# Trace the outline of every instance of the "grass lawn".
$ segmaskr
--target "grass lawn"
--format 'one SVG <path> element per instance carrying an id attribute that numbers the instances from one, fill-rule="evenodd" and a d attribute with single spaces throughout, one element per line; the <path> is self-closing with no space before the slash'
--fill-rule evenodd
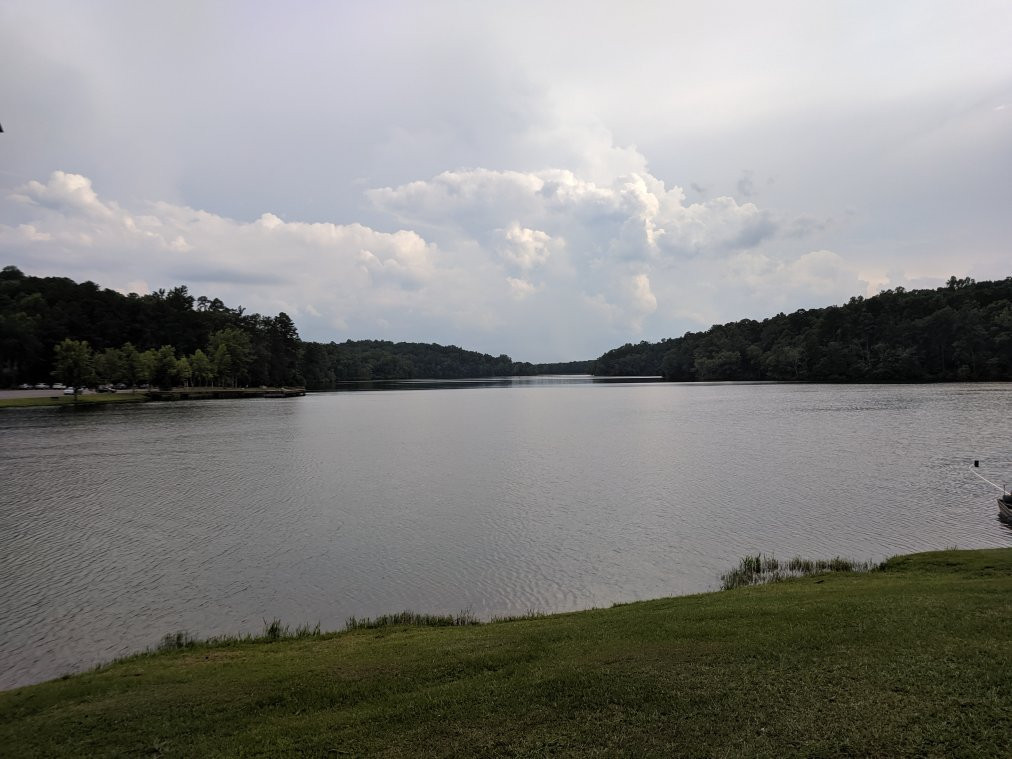
<path id="1" fill-rule="evenodd" d="M 16 398 L 8 398 L 0 399 L 0 408 L 11 408 L 41 406 L 73 406 L 74 402 L 73 396 L 64 396 L 60 390 L 60 394 L 53 396 L 36 396 Z M 105 394 L 91 394 L 77 395 L 77 405 L 88 404 L 126 403 L 137 402 L 143 402 L 147 400 L 142 393 L 109 393 Z"/>
<path id="2" fill-rule="evenodd" d="M 608 609 L 464 627 L 389 626 L 293 640 L 197 647 L 124 660 L 100 670 L 0 694 L 0 756 L 41 756 L 486 756 L 830 756 L 1007 757 L 1012 755 L 1012 549 L 921 554 L 893 559 L 881 571 L 819 575 L 763 586 L 623 605 Z"/>

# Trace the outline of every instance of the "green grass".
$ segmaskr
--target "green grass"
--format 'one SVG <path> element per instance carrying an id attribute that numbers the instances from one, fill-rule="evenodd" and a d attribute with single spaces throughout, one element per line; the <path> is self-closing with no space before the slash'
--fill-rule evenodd
<path id="1" fill-rule="evenodd" d="M 0 399 L 0 408 L 11 408 L 45 406 L 74 406 L 73 396 L 65 396 L 61 394 L 53 396 L 38 396 Z M 147 400 L 142 393 L 110 393 L 106 394 L 95 394 L 77 395 L 77 405 L 92 405 L 114 403 L 122 403 L 143 402 Z"/>
<path id="2" fill-rule="evenodd" d="M 101 756 L 606 756 L 1007 757 L 1012 752 L 1012 549 L 953 551 L 898 557 L 872 573 L 833 572 L 716 593 L 627 604 L 608 609 L 476 625 L 358 627 L 346 632 L 290 638 L 279 635 L 207 645 L 184 640 L 172 650 L 131 658 L 92 672 L 0 694 L 0 754 L 6 757 Z"/>

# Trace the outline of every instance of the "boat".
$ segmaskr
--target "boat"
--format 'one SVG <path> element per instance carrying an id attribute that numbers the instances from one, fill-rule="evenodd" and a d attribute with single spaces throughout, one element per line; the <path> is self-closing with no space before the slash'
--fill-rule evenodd
<path id="1" fill-rule="evenodd" d="M 1012 524 L 1012 493 L 1003 493 L 1002 496 L 996 499 L 999 507 L 999 518 L 1006 523 Z"/>
<path id="2" fill-rule="evenodd" d="M 996 498 L 999 509 L 999 518 L 1004 522 L 1012 525 L 1012 493 L 1007 489 L 1005 485 L 1000 486 L 994 482 L 984 477 L 975 470 L 980 467 L 979 460 L 974 460 L 973 465 L 969 470 L 977 477 L 1001 492 L 1001 496 Z"/>

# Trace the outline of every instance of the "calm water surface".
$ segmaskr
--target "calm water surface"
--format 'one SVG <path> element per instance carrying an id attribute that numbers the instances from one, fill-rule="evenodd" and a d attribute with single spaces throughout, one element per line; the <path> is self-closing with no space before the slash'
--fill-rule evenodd
<path id="1" fill-rule="evenodd" d="M 183 629 L 200 636 L 260 631 L 264 617 L 340 629 L 347 617 L 403 610 L 454 612 L 467 608 L 480 616 L 575 609 L 716 588 L 721 573 L 747 552 L 879 560 L 895 553 L 951 547 L 1012 546 L 1012 531 L 998 521 L 990 490 L 966 471 L 969 461 L 1012 462 L 1005 426 L 1012 413 L 1010 385 L 871 386 L 601 383 L 527 380 L 514 383 L 465 383 L 437 389 L 333 393 L 286 400 L 182 402 L 84 410 L 30 409 L 0 411 L 0 689 L 46 679 L 156 644 L 164 633 Z"/>

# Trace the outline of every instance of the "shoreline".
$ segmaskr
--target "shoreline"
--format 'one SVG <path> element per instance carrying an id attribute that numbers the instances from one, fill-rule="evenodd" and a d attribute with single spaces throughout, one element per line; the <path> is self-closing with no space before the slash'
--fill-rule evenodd
<path id="1" fill-rule="evenodd" d="M 27 395 L 30 391 L 11 391 L 11 393 L 26 393 L 22 395 L 7 394 L 5 398 L 0 396 L 0 408 L 63 407 L 125 403 L 138 403 L 158 401 L 261 398 L 281 398 L 300 397 L 306 394 L 305 388 L 267 387 L 253 388 L 198 387 L 186 388 L 181 387 L 170 390 L 124 390 L 111 393 L 96 393 L 92 391 L 80 394 L 76 397 L 76 404 L 73 396 L 53 393 L 59 391 L 36 391 L 31 395 Z"/>
<path id="2" fill-rule="evenodd" d="M 822 573 L 765 585 L 618 605 L 608 608 L 479 624 L 418 623 L 396 614 L 382 624 L 358 624 L 343 632 L 324 633 L 308 628 L 286 632 L 275 619 L 260 638 L 198 643 L 176 635 L 176 646 L 123 659 L 88 672 L 0 693 L 0 742 L 16 756 L 131 754 L 159 745 L 165 755 L 480 755 L 725 755 L 774 756 L 947 755 L 1004 756 L 1012 749 L 1012 734 L 1001 730 L 1012 694 L 1012 664 L 1007 643 L 1012 637 L 1012 548 L 942 551 L 894 557 L 875 571 Z"/>

